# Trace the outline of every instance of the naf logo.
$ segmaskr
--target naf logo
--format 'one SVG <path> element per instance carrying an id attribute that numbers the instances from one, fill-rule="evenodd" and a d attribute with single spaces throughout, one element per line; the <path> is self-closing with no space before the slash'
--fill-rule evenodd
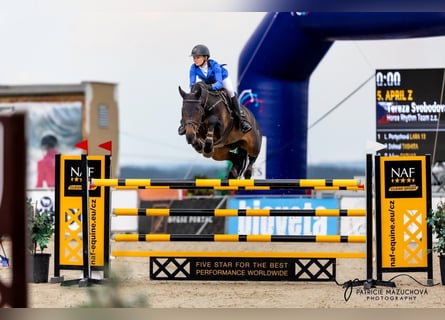
<path id="1" fill-rule="evenodd" d="M 81 197 L 83 193 L 82 192 L 83 179 L 81 167 L 82 163 L 81 160 L 65 160 L 64 173 L 64 193 L 66 197 Z M 88 177 L 85 179 L 92 178 L 101 178 L 101 160 L 88 160 L 88 166 L 87 171 Z M 89 197 L 100 197 L 101 193 L 101 188 L 97 188 L 93 190 L 89 190 Z"/>
<path id="2" fill-rule="evenodd" d="M 421 160 L 414 160 L 410 161 L 385 161 L 385 198 L 413 198 L 422 197 L 422 164 Z"/>

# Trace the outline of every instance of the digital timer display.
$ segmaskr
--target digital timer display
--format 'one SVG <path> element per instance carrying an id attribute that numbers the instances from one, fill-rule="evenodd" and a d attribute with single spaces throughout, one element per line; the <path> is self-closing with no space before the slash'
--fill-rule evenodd
<path id="1" fill-rule="evenodd" d="M 399 71 L 378 71 L 375 76 L 376 82 L 376 86 L 379 87 L 384 87 L 388 86 L 389 87 L 396 86 L 400 86 L 401 84 L 401 75 Z"/>
<path id="2" fill-rule="evenodd" d="M 433 161 L 445 161 L 445 118 L 444 89 L 445 69 L 399 69 L 397 70 L 377 70 L 375 74 L 376 94 L 376 141 L 385 145 L 386 149 L 380 151 L 379 155 L 390 156 L 410 156 L 430 154 Z"/>

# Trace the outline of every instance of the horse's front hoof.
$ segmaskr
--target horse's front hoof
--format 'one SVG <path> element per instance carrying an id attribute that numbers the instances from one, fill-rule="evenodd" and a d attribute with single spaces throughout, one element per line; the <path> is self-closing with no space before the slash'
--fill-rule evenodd
<path id="1" fill-rule="evenodd" d="M 202 153 L 203 151 L 203 144 L 198 142 L 196 142 L 192 144 L 193 148 L 199 153 Z"/>
<path id="2" fill-rule="evenodd" d="M 204 157 L 209 158 L 213 157 L 214 152 L 213 151 L 212 149 L 210 152 L 205 152 L 205 151 L 204 149 L 203 155 Z"/>
<path id="3" fill-rule="evenodd" d="M 196 139 L 196 135 L 192 134 L 186 134 L 186 140 L 188 144 L 192 144 L 193 145 L 195 143 Z"/>
<path id="4" fill-rule="evenodd" d="M 213 156 L 214 152 L 214 150 L 212 149 L 208 150 L 207 148 L 204 148 L 203 151 L 204 156 L 209 158 Z"/>
<path id="5" fill-rule="evenodd" d="M 204 145 L 204 154 L 208 154 L 213 155 L 214 150 L 213 147 L 213 140 L 207 139 L 206 138 Z"/>

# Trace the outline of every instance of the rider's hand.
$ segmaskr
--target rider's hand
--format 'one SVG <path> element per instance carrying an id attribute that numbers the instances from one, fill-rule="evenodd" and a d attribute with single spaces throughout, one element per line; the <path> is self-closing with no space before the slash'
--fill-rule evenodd
<path id="1" fill-rule="evenodd" d="M 206 84 L 206 88 L 209 90 L 213 90 L 212 87 L 212 85 L 210 84 Z"/>

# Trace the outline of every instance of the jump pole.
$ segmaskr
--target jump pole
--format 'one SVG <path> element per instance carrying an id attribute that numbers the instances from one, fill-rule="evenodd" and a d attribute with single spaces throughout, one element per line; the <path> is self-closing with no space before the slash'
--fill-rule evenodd
<path id="1" fill-rule="evenodd" d="M 211 188 L 221 190 L 261 190 L 284 189 L 288 190 L 303 189 L 312 189 L 317 188 L 325 190 L 363 190 L 364 186 L 359 180 L 353 179 L 263 179 L 259 180 L 249 179 L 242 180 L 234 179 L 203 179 L 181 180 L 145 179 L 92 179 L 90 188 L 94 188 L 97 186 L 103 186 L 119 188 L 143 188 L 148 189 L 152 188 L 159 189 L 182 189 Z"/>
<path id="2" fill-rule="evenodd" d="M 365 243 L 367 237 L 359 235 L 287 235 L 264 235 L 250 234 L 246 235 L 230 234 L 158 234 L 116 234 L 113 239 L 118 242 L 167 242 L 194 241 L 205 242 L 203 241 L 216 242 L 311 242 L 334 243 Z"/>
<path id="3" fill-rule="evenodd" d="M 173 180 L 129 179 L 91 179 L 90 189 L 99 186 L 113 187 L 117 189 L 148 189 L 152 188 L 159 189 L 177 189 L 212 188 L 218 190 L 260 190 L 283 189 L 348 190 L 359 190 L 363 191 L 365 186 L 355 179 L 295 179 L 273 180 L 233 180 L 207 179 L 185 180 L 181 181 Z M 115 241 L 216 241 L 231 242 L 235 241 L 272 242 L 355 242 L 364 243 L 368 241 L 372 241 L 372 237 L 358 236 L 286 236 L 264 235 L 198 235 L 198 237 L 191 237 L 187 235 L 116 235 Z M 256 212 L 224 211 L 202 212 L 205 215 L 223 216 L 248 215 L 266 216 L 271 215 L 289 215 L 289 212 L 269 211 Z M 310 256 L 325 256 L 328 264 L 333 264 L 333 256 L 350 257 L 358 257 L 363 258 L 364 252 L 346 253 L 316 253 L 305 253 L 298 252 L 286 255 L 295 257 Z M 113 252 L 113 255 L 149 256 L 155 259 L 172 254 L 177 257 L 180 252 L 151 252 L 145 251 L 123 252 Z M 363 210 L 353 211 L 345 211 L 335 210 L 333 211 L 318 212 L 314 211 L 301 214 L 311 216 L 317 215 L 338 216 L 363 216 Z M 127 210 L 123 208 L 115 212 L 115 214 L 134 215 L 136 211 L 138 215 L 159 215 L 160 212 L 132 209 Z M 185 252 L 192 255 L 189 259 L 204 257 L 206 253 L 200 253 Z M 184 215 L 184 212 L 167 211 L 160 215 Z M 367 179 L 368 184 L 367 189 L 372 189 L 372 179 Z M 250 259 L 258 258 L 258 252 L 253 252 Z M 366 208 L 366 217 L 372 209 L 372 201 L 371 200 L 371 209 Z M 228 257 L 237 255 L 240 253 L 226 253 Z M 214 257 L 221 257 L 221 252 L 214 253 Z M 372 262 L 372 257 L 365 257 Z M 278 253 L 273 253 L 276 257 Z"/>
<path id="4" fill-rule="evenodd" d="M 226 217 L 243 216 L 247 217 L 256 216 L 307 216 L 350 217 L 366 216 L 366 209 L 183 209 L 161 208 L 115 208 L 112 213 L 116 216 L 187 216 L 194 215 L 205 216 Z"/>

